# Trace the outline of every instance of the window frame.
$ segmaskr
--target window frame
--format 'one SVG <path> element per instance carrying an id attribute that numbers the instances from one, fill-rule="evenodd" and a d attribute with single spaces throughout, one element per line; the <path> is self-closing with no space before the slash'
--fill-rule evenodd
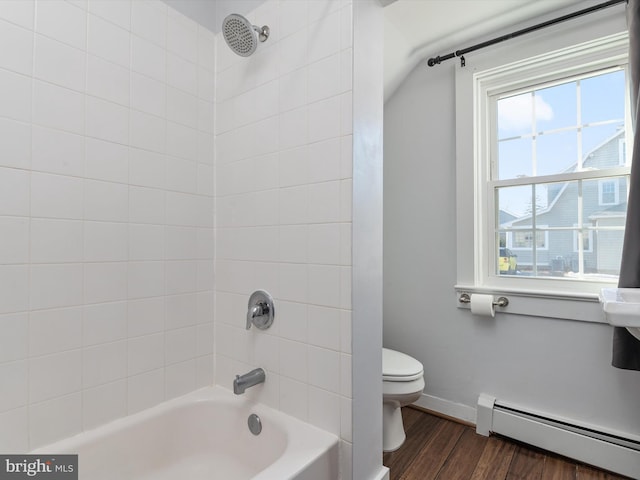
<path id="1" fill-rule="evenodd" d="M 497 260 L 495 253 L 495 244 L 490 240 L 497 228 L 496 207 L 493 191 L 496 187 L 505 186 L 552 183 L 561 180 L 585 180 L 591 178 L 599 178 L 599 194 L 603 180 L 609 177 L 614 178 L 620 175 L 629 174 L 630 168 L 626 166 L 590 171 L 583 171 L 523 178 L 520 183 L 517 179 L 495 180 L 491 179 L 491 170 L 495 168 L 497 160 L 495 143 L 497 142 L 497 103 L 494 99 L 503 93 L 535 88 L 545 84 L 561 83 L 571 77 L 621 68 L 628 70 L 628 59 L 605 55 L 597 61 L 591 58 L 583 60 L 579 52 L 565 52 L 565 58 L 570 58 L 576 62 L 569 67 L 563 62 L 559 64 L 556 58 L 539 58 L 535 77 L 529 77 L 529 65 L 508 65 L 474 75 L 477 90 L 476 107 L 480 111 L 474 131 L 474 143 L 476 144 L 475 169 L 479 173 L 475 191 L 476 195 L 476 205 L 485 205 L 484 209 L 478 208 L 476 212 L 480 237 L 485 238 L 486 247 L 477 247 L 476 256 L 480 260 L 476 265 L 476 282 L 486 286 L 497 286 L 517 283 L 523 288 L 541 288 L 545 290 L 565 290 L 578 292 L 583 291 L 598 292 L 602 287 L 613 286 L 611 281 L 579 279 L 579 280 L 548 278 L 513 278 L 505 279 L 494 273 Z M 588 56 L 592 46 L 585 46 L 585 52 Z M 593 49 L 603 47 L 598 41 Z M 625 120 L 630 125 L 628 111 Z M 546 248 L 540 248 L 541 252 L 548 249 L 548 238 Z M 625 77 L 629 79 L 627 70 Z"/>
<path id="2" fill-rule="evenodd" d="M 628 62 L 628 33 L 623 30 L 618 33 L 579 43 L 569 39 L 564 47 L 557 50 L 545 49 L 543 43 L 534 48 L 544 53 L 533 54 L 524 60 L 505 61 L 503 66 L 495 56 L 489 61 L 480 61 L 477 66 L 472 65 L 456 69 L 456 145 L 458 252 L 457 291 L 510 292 L 530 297 L 595 301 L 600 288 L 612 285 L 601 281 L 531 278 L 505 278 L 495 274 L 497 259 L 496 230 L 497 214 L 487 215 L 494 206 L 488 186 L 490 175 L 490 162 L 477 160 L 490 158 L 486 139 L 491 138 L 487 129 L 495 128 L 495 122 L 488 121 L 496 116 L 495 101 L 492 108 L 488 101 L 489 95 L 502 91 L 512 91 L 563 79 L 593 71 L 626 66 Z M 630 167 L 618 166 L 605 171 L 587 172 L 583 179 L 627 175 Z M 570 174 L 560 174 L 538 179 L 539 183 L 549 180 L 577 180 Z M 631 145 L 632 138 L 628 130 L 625 138 L 626 146 Z M 629 124 L 630 113 L 626 101 L 625 120 Z M 571 314 L 559 314 L 560 318 L 572 318 Z M 489 235 L 493 235 L 496 239 L 491 242 Z M 522 183 L 531 184 L 530 178 Z M 474 139 L 469 146 L 469 136 Z M 590 248 L 594 242 L 590 236 Z"/>

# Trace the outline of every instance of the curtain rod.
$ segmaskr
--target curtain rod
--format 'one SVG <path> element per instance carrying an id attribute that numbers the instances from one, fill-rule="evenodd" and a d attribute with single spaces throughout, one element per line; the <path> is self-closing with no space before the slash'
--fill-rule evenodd
<path id="1" fill-rule="evenodd" d="M 461 66 L 465 66 L 465 61 L 463 56 L 467 53 L 493 45 L 537 30 L 581 16 L 621 3 L 628 3 L 628 0 L 612 0 L 581 10 L 529 27 L 471 46 L 442 56 L 438 56 L 430 58 L 427 63 L 430 68 L 439 64 L 443 61 L 456 57 L 461 57 Z"/>

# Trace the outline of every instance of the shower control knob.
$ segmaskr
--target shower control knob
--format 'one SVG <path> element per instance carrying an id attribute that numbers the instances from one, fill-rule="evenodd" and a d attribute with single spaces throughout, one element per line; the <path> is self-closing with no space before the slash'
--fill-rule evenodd
<path id="1" fill-rule="evenodd" d="M 248 308 L 246 322 L 246 329 L 249 330 L 253 324 L 258 329 L 263 330 L 269 328 L 273 322 L 275 312 L 273 300 L 272 296 L 267 292 L 263 290 L 256 290 L 250 297 L 248 304 Z"/>

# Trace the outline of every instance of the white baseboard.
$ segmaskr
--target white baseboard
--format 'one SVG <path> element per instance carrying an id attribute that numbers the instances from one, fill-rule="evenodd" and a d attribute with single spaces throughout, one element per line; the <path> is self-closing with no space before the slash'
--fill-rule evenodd
<path id="1" fill-rule="evenodd" d="M 390 472 L 388 468 L 383 466 L 376 476 L 371 480 L 390 480 Z"/>
<path id="2" fill-rule="evenodd" d="M 420 407 L 472 424 L 476 424 L 476 408 L 466 405 L 461 404 L 423 393 L 421 397 L 413 404 Z"/>

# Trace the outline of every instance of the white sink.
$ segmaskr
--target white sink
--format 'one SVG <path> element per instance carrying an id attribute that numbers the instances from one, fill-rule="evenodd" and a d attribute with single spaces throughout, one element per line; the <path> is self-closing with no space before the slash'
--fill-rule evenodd
<path id="1" fill-rule="evenodd" d="M 603 307 L 604 315 L 608 323 L 614 326 L 625 327 L 636 337 L 640 339 L 640 288 L 602 288 L 599 299 Z"/>

